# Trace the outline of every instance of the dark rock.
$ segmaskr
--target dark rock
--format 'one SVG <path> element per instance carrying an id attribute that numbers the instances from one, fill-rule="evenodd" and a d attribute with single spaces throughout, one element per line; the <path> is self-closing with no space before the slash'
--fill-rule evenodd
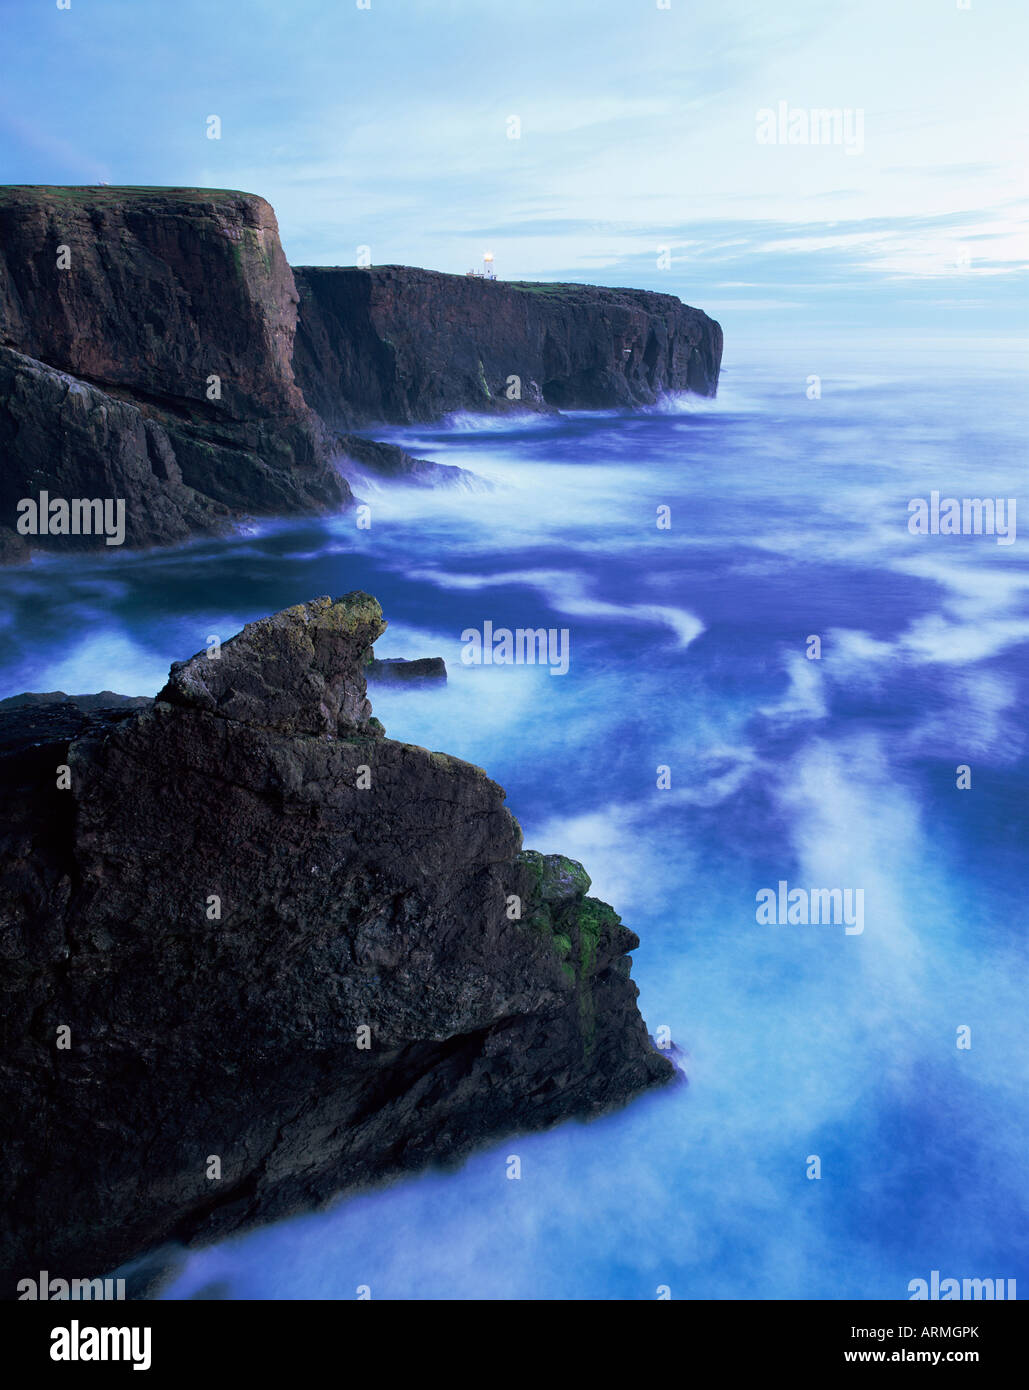
<path id="1" fill-rule="evenodd" d="M 142 547 L 223 531 L 243 517 L 338 509 L 352 502 L 351 486 L 332 460 L 339 449 L 368 473 L 415 485 L 487 486 L 466 471 L 414 458 L 399 448 L 351 436 L 334 445 L 329 433 L 373 420 L 429 420 L 453 410 L 516 411 L 653 403 L 666 390 L 715 394 L 723 341 L 718 323 L 670 295 L 589 286 L 494 282 L 405 267 L 289 269 L 271 207 L 259 196 L 218 189 L 0 187 L 0 564 L 24 561 L 32 548 L 104 549 L 105 535 L 19 535 L 17 504 L 45 492 L 58 499 L 124 499 L 127 546 Z M 508 400 L 508 380 L 520 377 L 520 399 Z M 209 395 L 216 376 L 221 396 Z"/>
<path id="2" fill-rule="evenodd" d="M 365 673 L 368 680 L 381 684 L 428 684 L 445 683 L 447 678 L 446 666 L 442 657 L 409 660 L 398 658 L 375 659 L 366 664 Z"/>
<path id="3" fill-rule="evenodd" d="M 98 386 L 124 389 L 143 399 L 190 404 L 207 414 L 234 420 L 291 415 L 305 406 L 290 369 L 298 294 L 280 242 L 274 212 L 264 199 L 236 191 L 154 188 L 10 186 L 0 189 L 0 343 Z M 215 408 L 208 398 L 208 376 L 221 378 L 221 399 Z M 68 268 L 58 268 L 58 248 L 68 247 Z"/>
<path id="4" fill-rule="evenodd" d="M 294 267 L 300 299 L 300 316 L 294 351 L 294 372 L 308 402 L 333 428 L 346 429 L 364 422 L 430 420 L 452 411 L 522 411 L 549 407 L 590 408 L 652 404 L 663 392 L 686 391 L 715 395 L 722 351 L 721 327 L 705 314 L 666 294 L 583 285 L 498 282 L 400 266 L 367 268 Z M 520 377 L 520 400 L 508 400 L 508 379 Z"/>
<path id="5" fill-rule="evenodd" d="M 368 595 L 353 592 L 340 601 L 324 597 L 245 626 L 242 632 L 224 644 L 216 660 L 203 652 L 186 661 L 173 663 L 168 682 L 157 696 L 157 701 L 288 734 L 342 735 L 367 732 L 371 708 L 367 700 L 363 668 L 368 650 L 385 629 L 378 603 Z"/>
<path id="6" fill-rule="evenodd" d="M 105 690 L 96 694 L 82 695 L 69 695 L 61 691 L 42 693 L 27 692 L 0 700 L 0 710 L 70 703 L 85 711 L 115 708 L 144 708 L 153 704 L 152 697 L 132 697 Z"/>
<path id="7" fill-rule="evenodd" d="M 560 855 L 543 856 L 535 852 L 525 852 L 523 857 L 538 871 L 540 896 L 545 903 L 559 903 L 571 898 L 584 896 L 591 885 L 591 880 L 581 864 Z"/>
<path id="8" fill-rule="evenodd" d="M 31 558 L 31 552 L 26 540 L 15 532 L 4 526 L 0 526 L 0 565 L 19 564 L 26 562 Z"/>
<path id="9" fill-rule="evenodd" d="M 343 451 L 344 457 L 336 462 L 352 484 L 359 486 L 365 474 L 370 474 L 396 482 L 433 487 L 458 486 L 477 491 L 491 490 L 491 484 L 471 471 L 452 465 L 446 465 L 413 456 L 398 446 L 350 434 L 336 436 L 336 442 Z M 348 470 L 347 465 L 348 460 L 358 464 L 357 470 Z"/>
<path id="10" fill-rule="evenodd" d="M 515 411 L 650 404 L 666 391 L 716 392 L 722 345 L 720 325 L 668 294 L 590 286 L 494 282 L 405 267 L 289 269 L 272 210 L 262 198 L 235 191 L 134 188 L 8 187 L 0 193 L 0 563 L 19 562 L 34 548 L 104 549 L 104 535 L 18 535 L 18 502 L 39 497 L 124 499 L 129 547 L 165 544 L 224 530 L 242 517 L 339 509 L 353 500 L 349 484 L 332 459 L 339 450 L 368 473 L 410 484 L 487 486 L 467 473 L 352 434 L 333 445 L 329 433 L 374 420 L 430 420 L 453 410 Z M 508 381 L 520 378 L 520 399 L 508 400 Z"/>
<path id="11" fill-rule="evenodd" d="M 0 974 L 4 995 L 0 1100 L 6 1135 L 0 1158 L 0 1293 L 13 1297 L 17 1279 L 45 1268 L 58 1277 L 92 1277 L 141 1258 L 139 1288 L 160 1277 L 170 1248 L 213 1240 L 429 1163 L 452 1163 L 489 1139 L 602 1112 L 671 1077 L 672 1066 L 649 1046 L 626 956 L 639 942 L 607 905 L 585 895 L 589 879 L 573 861 L 520 853 L 521 835 L 499 788 L 478 767 L 385 738 L 365 699 L 364 660 L 383 623 L 375 600 L 355 594 L 298 606 L 248 627 L 213 659 L 201 654 L 177 666 L 153 705 L 91 710 L 69 700 L 0 710 Z M 70 790 L 57 789 L 59 768 L 70 769 Z"/>
<path id="12" fill-rule="evenodd" d="M 0 347 L 0 454 L 6 462 L 0 474 L 0 515 L 12 528 L 17 524 L 21 499 L 37 499 L 42 491 L 59 498 L 120 498 L 125 500 L 125 544 L 131 546 L 182 541 L 194 533 L 226 530 L 232 520 L 228 508 L 186 486 L 167 435 L 158 423 L 147 420 L 137 406 L 109 397 L 96 388 L 12 350 Z M 26 548 L 91 549 L 105 545 L 103 535 L 19 536 Z"/>
<path id="13" fill-rule="evenodd" d="M 56 498 L 124 498 L 129 547 L 164 544 L 225 529 L 240 516 L 338 509 L 350 501 L 350 489 L 331 464 L 323 426 L 306 405 L 290 367 L 298 297 L 270 206 L 253 195 L 215 190 L 11 187 L 0 189 L 0 507 L 0 526 L 15 530 L 17 502 L 46 491 Z M 104 548 L 103 535 L 26 537 L 32 548 Z M 211 378 L 220 382 L 220 399 L 210 400 Z M 60 247 L 66 248 L 67 269 L 58 265 Z"/>

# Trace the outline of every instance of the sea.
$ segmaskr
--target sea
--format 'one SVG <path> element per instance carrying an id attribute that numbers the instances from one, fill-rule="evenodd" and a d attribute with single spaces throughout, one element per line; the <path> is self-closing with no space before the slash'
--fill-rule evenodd
<path id="1" fill-rule="evenodd" d="M 168 550 L 48 557 L 0 572 L 0 697 L 26 691 L 156 693 L 170 665 L 259 617 L 315 596 L 364 589 L 379 598 L 389 623 L 378 656 L 446 658 L 446 687 L 372 690 L 374 709 L 390 736 L 480 764 L 504 787 L 528 848 L 575 857 L 641 940 L 632 968 L 649 1032 L 679 1049 L 688 1084 L 655 1091 L 600 1119 L 502 1139 L 452 1172 L 428 1171 L 183 1257 L 166 1299 L 908 1299 L 918 1278 L 1012 1278 L 1029 1295 L 1029 1106 L 1027 844 L 1029 630 L 1026 345 L 999 339 L 851 339 L 824 343 L 729 343 L 718 398 L 669 397 L 652 408 L 448 419 L 368 434 L 476 475 L 460 486 L 434 489 L 362 482 L 366 513 L 270 521 Z M 565 633 L 568 665 L 469 661 L 467 634 L 486 625 Z M 1001 501 L 1008 535 L 917 530 L 933 498 Z M 849 889 L 852 921 L 815 909 Z"/>

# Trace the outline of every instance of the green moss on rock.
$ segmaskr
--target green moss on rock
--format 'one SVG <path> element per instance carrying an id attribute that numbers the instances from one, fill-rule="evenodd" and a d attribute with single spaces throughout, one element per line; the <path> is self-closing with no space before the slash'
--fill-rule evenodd
<path id="1" fill-rule="evenodd" d="M 560 962 L 562 973 L 576 989 L 581 1034 L 585 1051 L 590 1052 L 595 1044 L 596 1012 L 593 994 L 593 980 L 602 946 L 621 925 L 621 918 L 609 905 L 596 898 L 585 896 L 592 882 L 581 864 L 563 855 L 545 855 L 532 850 L 520 852 L 519 861 L 533 878 L 526 925 L 547 937 Z"/>
<path id="2" fill-rule="evenodd" d="M 577 918 L 580 941 L 580 962 L 584 973 L 593 969 L 599 944 L 615 928 L 621 925 L 621 918 L 609 905 L 598 899 L 591 897 L 586 897 L 579 908 Z"/>
<path id="3" fill-rule="evenodd" d="M 585 894 L 591 885 L 591 879 L 581 864 L 563 855 L 544 855 L 535 851 L 523 851 L 519 857 L 519 861 L 531 869 L 536 879 L 537 891 L 540 898 L 549 903 L 557 903 Z"/>

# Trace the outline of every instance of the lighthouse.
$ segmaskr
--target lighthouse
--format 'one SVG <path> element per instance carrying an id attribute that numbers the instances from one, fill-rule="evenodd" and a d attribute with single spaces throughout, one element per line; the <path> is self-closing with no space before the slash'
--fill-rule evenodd
<path id="1" fill-rule="evenodd" d="M 494 254 L 490 251 L 485 251 L 483 258 L 483 277 L 489 279 L 495 279 L 494 260 Z"/>

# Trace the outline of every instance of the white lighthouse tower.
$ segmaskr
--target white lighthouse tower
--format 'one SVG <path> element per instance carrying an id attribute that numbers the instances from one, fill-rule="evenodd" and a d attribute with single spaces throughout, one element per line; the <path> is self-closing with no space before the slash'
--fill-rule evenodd
<path id="1" fill-rule="evenodd" d="M 494 254 L 490 251 L 485 251 L 483 258 L 483 277 L 489 279 L 495 279 L 494 260 Z"/>

